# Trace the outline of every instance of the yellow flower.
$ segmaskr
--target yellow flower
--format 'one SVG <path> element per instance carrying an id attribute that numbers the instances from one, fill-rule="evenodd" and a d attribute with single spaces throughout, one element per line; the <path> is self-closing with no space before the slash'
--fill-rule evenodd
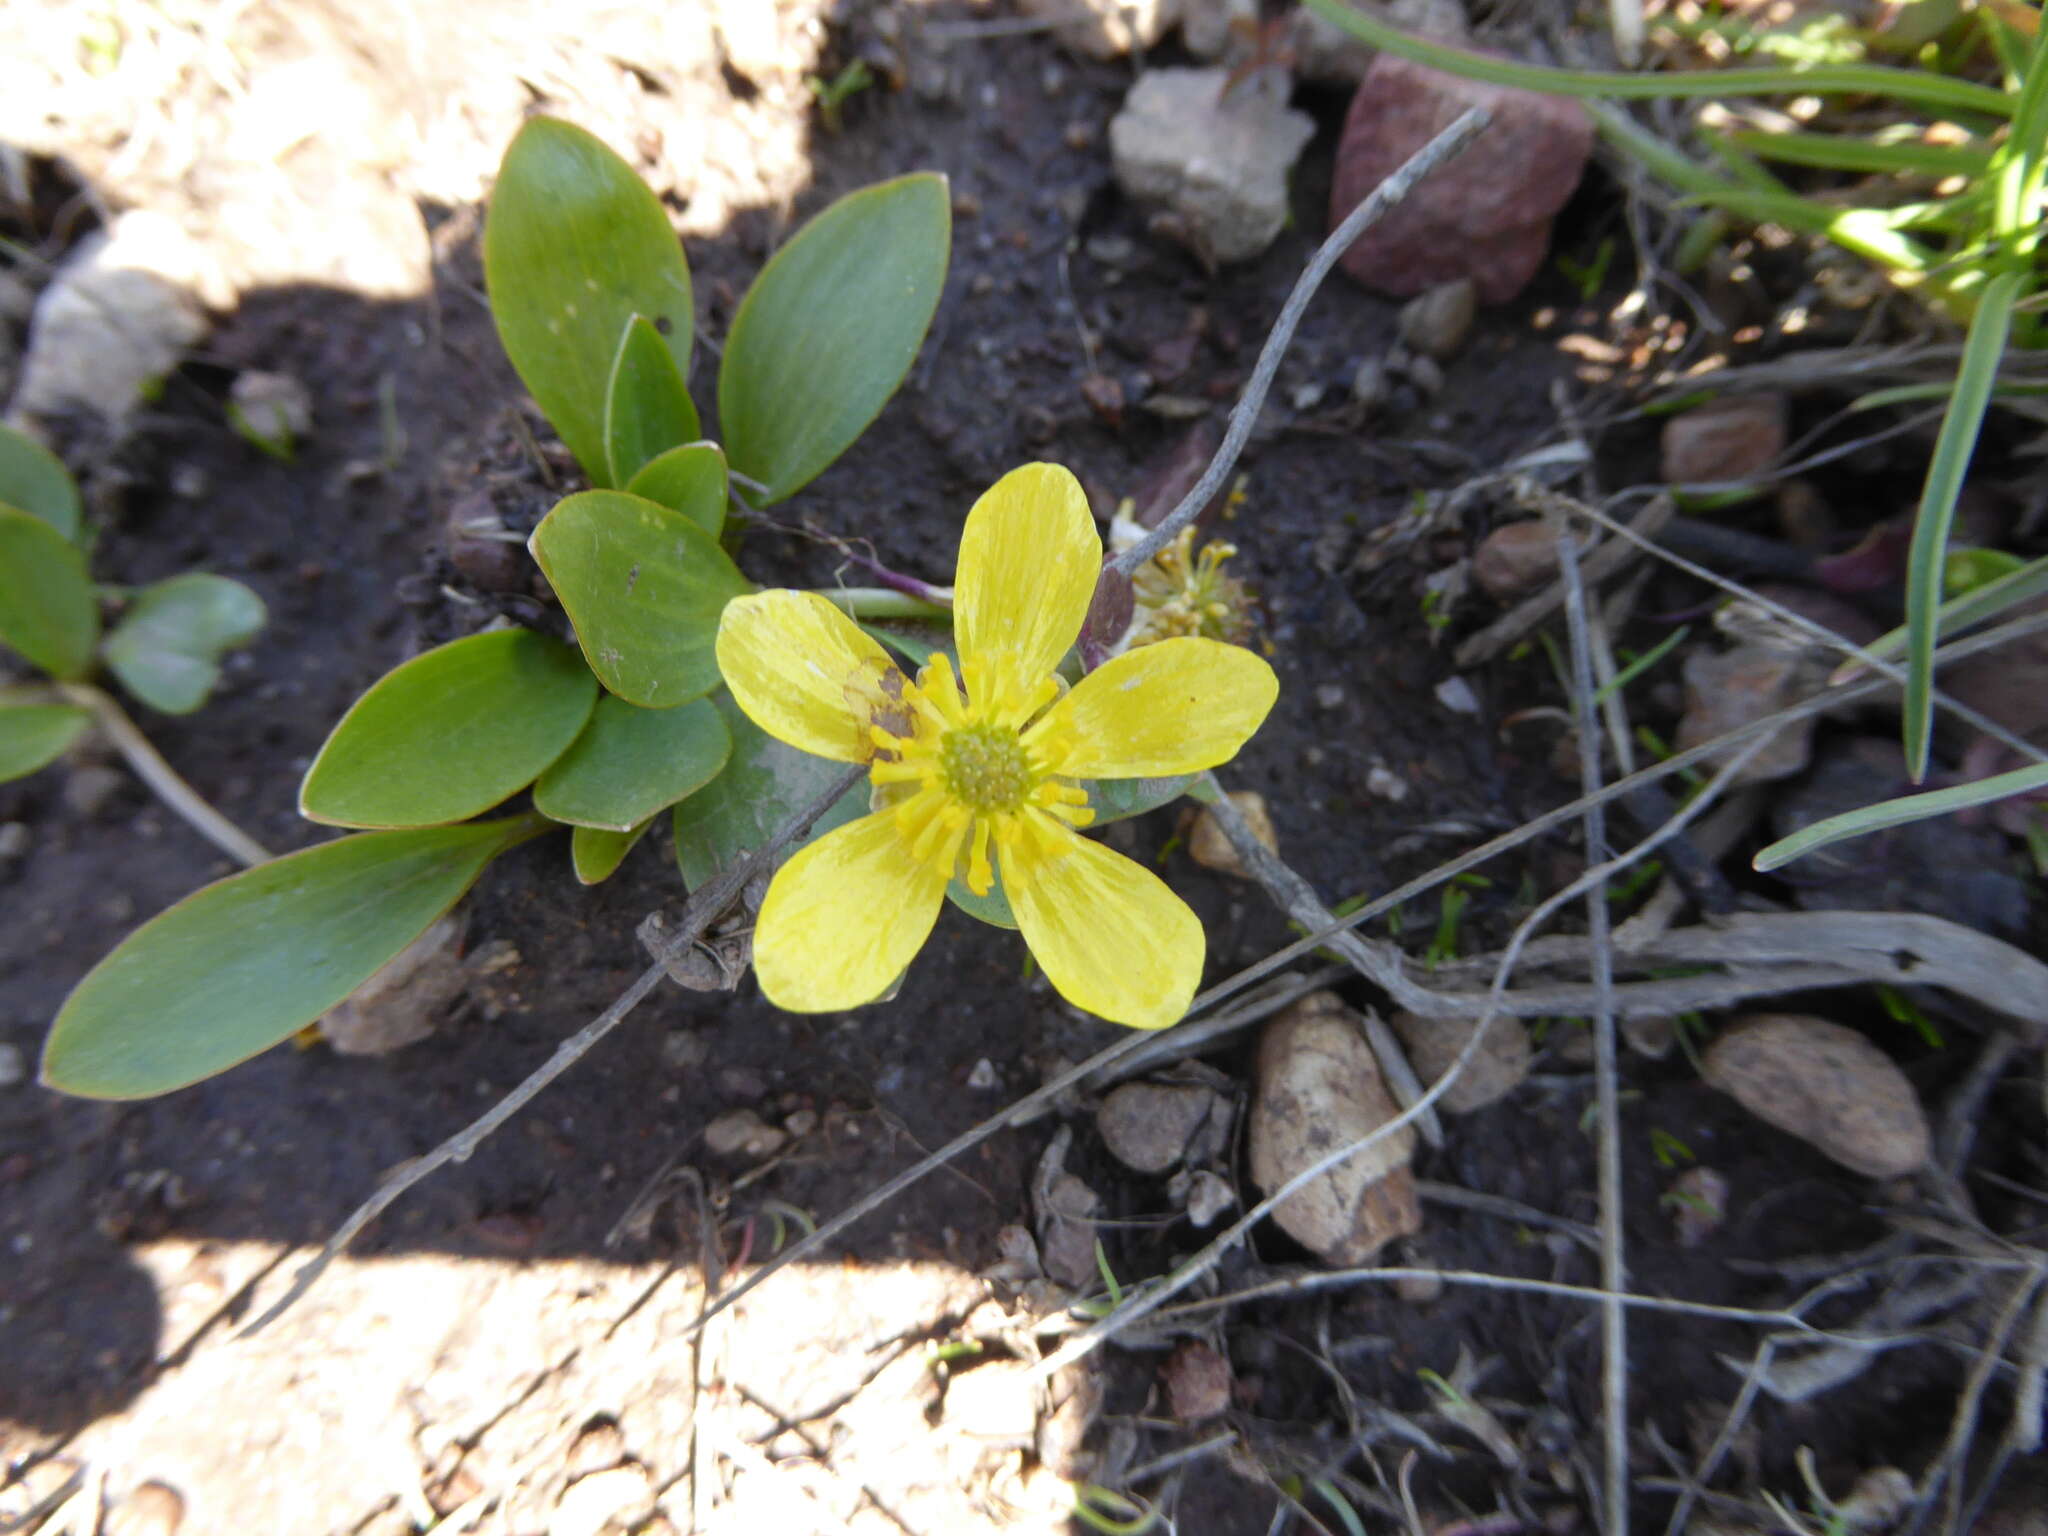
<path id="1" fill-rule="evenodd" d="M 1075 832 L 1093 818 L 1079 780 L 1185 775 L 1229 760 L 1265 719 L 1278 693 L 1272 668 L 1248 651 L 1197 637 L 1174 638 L 1117 657 L 1067 691 L 1053 671 L 1077 638 L 1099 578 L 1103 553 L 1084 494 L 1071 472 L 1039 463 L 1010 472 L 973 506 L 962 534 L 953 615 L 961 672 L 938 653 L 911 683 L 849 618 L 819 594 L 775 589 L 731 601 L 716 639 L 718 664 L 740 707 L 767 733 L 813 755 L 870 765 L 874 811 L 803 848 L 776 873 L 757 919 L 754 966 L 766 997 L 789 1011 L 833 1011 L 871 1002 L 886 991 L 928 937 L 956 871 L 980 895 L 999 879 L 1023 937 L 1054 987 L 1073 1004 L 1116 1022 L 1153 1029 L 1179 1020 L 1201 979 L 1205 937 L 1196 915 L 1150 871 Z"/>

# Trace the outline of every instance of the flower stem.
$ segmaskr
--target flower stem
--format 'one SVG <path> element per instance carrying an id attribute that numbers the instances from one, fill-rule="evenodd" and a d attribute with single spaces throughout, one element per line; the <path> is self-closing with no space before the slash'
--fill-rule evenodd
<path id="1" fill-rule="evenodd" d="M 98 687 L 82 683 L 59 683 L 59 693 L 72 702 L 89 709 L 134 772 L 154 794 L 211 843 L 246 867 L 269 861 L 274 856 L 204 800 L 196 791 L 166 762 L 115 699 Z"/>
<path id="2" fill-rule="evenodd" d="M 819 588 L 817 592 L 856 619 L 934 619 L 951 621 L 951 589 L 929 587 L 930 597 L 919 596 L 890 587 Z"/>

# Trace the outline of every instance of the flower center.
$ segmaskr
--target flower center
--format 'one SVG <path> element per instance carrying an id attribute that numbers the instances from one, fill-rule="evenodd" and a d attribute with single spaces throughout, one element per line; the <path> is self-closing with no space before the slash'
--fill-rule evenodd
<path id="1" fill-rule="evenodd" d="M 978 813 L 1016 812 L 1035 785 L 1036 777 L 1015 729 L 988 721 L 947 730 L 939 742 L 940 773 L 947 790 L 959 801 Z"/>

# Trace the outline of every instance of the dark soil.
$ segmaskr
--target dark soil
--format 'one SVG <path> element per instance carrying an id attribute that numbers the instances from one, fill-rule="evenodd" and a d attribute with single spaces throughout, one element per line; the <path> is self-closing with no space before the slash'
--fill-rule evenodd
<path id="1" fill-rule="evenodd" d="M 474 209 L 441 211 L 435 300 L 379 306 L 331 289 L 269 290 L 232 313 L 146 422 L 148 472 L 104 531 L 100 575 L 131 584 L 197 565 L 248 580 L 270 604 L 271 626 L 200 715 L 143 720 L 166 757 L 229 816 L 279 851 L 322 839 L 293 809 L 298 775 L 353 697 L 424 644 L 479 627 L 498 612 L 559 626 L 541 598 L 478 592 L 447 561 L 442 527 L 455 498 L 488 471 L 515 526 L 551 496 L 511 426 L 521 395 L 481 306 Z M 952 51 L 943 93 L 865 92 L 838 136 L 819 134 L 805 214 L 871 179 L 927 166 L 950 174 L 958 206 L 952 271 L 927 350 L 871 434 L 780 515 L 871 544 L 887 566 L 946 581 L 964 508 L 1007 468 L 1044 456 L 1073 466 L 1106 514 L 1189 430 L 1133 405 L 1106 421 L 1080 392 L 1090 371 L 1135 382 L 1154 350 L 1207 321 L 1183 376 L 1156 387 L 1227 408 L 1322 226 L 1338 98 L 1308 96 L 1325 129 L 1296 185 L 1296 224 L 1261 261 L 1214 275 L 1156 236 L 1110 184 L 1102 135 L 1128 76 L 1026 38 Z M 681 895 L 664 839 L 649 837 L 608 884 L 579 888 L 562 838 L 526 845 L 490 870 L 470 903 L 468 946 L 508 941 L 519 960 L 423 1044 L 370 1061 L 285 1045 L 211 1082 L 146 1104 L 88 1104 L 27 1087 L 0 1092 L 0 1451 L 45 1446 L 138 1391 L 161 1344 L 152 1290 L 123 1249 L 166 1232 L 318 1243 L 390 1168 L 458 1130 L 605 1005 L 645 964 L 633 927 Z M 1547 687 L 1538 660 L 1475 673 L 1480 715 L 1450 714 L 1432 694 L 1453 669 L 1422 618 L 1418 563 L 1364 580 L 1349 569 L 1360 538 L 1438 489 L 1554 438 L 1550 387 L 1573 367 L 1530 316 L 1578 309 L 1578 292 L 1553 272 L 1515 306 L 1486 314 L 1440 396 L 1362 427 L 1348 403 L 1351 370 L 1390 342 L 1397 307 L 1339 280 L 1315 303 L 1246 464 L 1247 494 L 1230 527 L 1284 691 L 1272 721 L 1225 777 L 1267 797 L 1285 856 L 1330 900 L 1384 888 L 1566 796 L 1540 743 L 1495 727 Z M 895 1001 L 848 1017 L 789 1017 L 764 1005 L 749 980 L 729 997 L 665 990 L 473 1160 L 429 1179 L 357 1245 L 504 1257 L 596 1255 L 637 1191 L 727 1108 L 825 1111 L 823 1156 L 794 1159 L 732 1206 L 769 1196 L 825 1215 L 1116 1035 L 1028 979 L 1017 939 L 949 912 Z M 1276 1476 L 1338 1457 L 1347 1430 L 1324 1350 L 1360 1400 L 1420 1418 L 1461 1451 L 1417 1477 L 1429 1508 L 1491 1510 L 1499 1467 L 1439 1419 L 1418 1372 L 1492 1360 L 1481 1391 L 1523 1445 L 1591 1472 L 1597 1460 L 1597 1316 L 1579 1304 L 1455 1286 L 1428 1306 L 1368 1287 L 1228 1313 L 1240 1421 Z M 1777 1305 L 1787 1291 L 1755 1263 L 1853 1248 L 1882 1235 L 1859 1182 L 1714 1094 L 1679 1055 L 1627 1064 L 1628 1244 L 1638 1289 L 1730 1304 Z M 68 988 L 132 926 L 228 868 L 210 848 L 131 785 L 89 816 L 68 802 L 64 768 L 0 789 L 0 819 L 29 827 L 29 852 L 0 871 L 0 1036 L 31 1059 Z M 1590 1070 L 1566 1054 L 1560 1025 L 1531 1083 L 1502 1108 L 1458 1121 L 1417 1172 L 1581 1223 L 1595 1219 Z M 1960 1357 L 1930 1348 L 1900 1350 L 1819 1410 L 1758 1409 L 1767 1486 L 1791 1487 L 1791 1449 L 1812 1444 L 1832 1477 L 1922 1448 L 1945 1419 Z M 862 1262 L 914 1255 L 986 1267 L 998 1227 L 1021 1220 L 1047 1124 L 1001 1134 L 956 1173 L 929 1178 L 862 1226 L 841 1251 Z M 1631 1336 L 1641 1427 L 1684 1449 L 1755 1342 L 1750 1329 L 1636 1313 Z M 1564 1235 L 1435 1204 L 1411 1253 L 1446 1267 L 1595 1284 L 1597 1258 Z M 1116 1167 L 1082 1121 L 1072 1164 L 1128 1225 L 1104 1229 L 1109 1263 L 1124 1278 L 1158 1273 L 1200 1242 L 1154 1182 Z M 235 367 L 288 371 L 314 389 L 319 427 L 296 464 L 270 462 L 222 427 L 218 399 Z M 1209 925 L 1213 981 L 1293 937 L 1258 890 L 1196 867 L 1177 849 L 1161 867 Z M 1675 1245 L 1651 1131 L 1674 1137 L 1729 1178 L 1736 1219 L 1703 1249 Z M 689 251 L 713 339 L 778 232 L 753 215 Z M 1522 878 L 1547 892 L 1581 863 L 1562 834 L 1497 870 L 1466 918 L 1470 944 L 1500 937 Z M 740 535 L 739 557 L 764 582 L 829 583 L 837 557 L 817 542 L 761 526 Z M 1273 1496 L 1212 1464 L 1193 1475 L 1205 1533 L 1264 1530 Z M 1153 1355 L 1110 1350 L 1110 1411 L 1158 1422 Z M 1559 248 L 1583 254 L 1615 228 L 1612 192 L 1596 180 L 1561 226 Z M 1301 1254 L 1276 1233 L 1223 1271 L 1224 1285 Z M 1171 809 L 1116 834 L 1148 860 L 1176 833 Z M 1398 804 L 1367 791 L 1375 764 L 1408 782 Z M 1930 1090 L 1955 1073 L 1951 1054 L 1922 1062 Z M 1241 1079 L 1249 1043 L 1214 1058 Z M 999 1086 L 966 1086 L 985 1058 Z"/>

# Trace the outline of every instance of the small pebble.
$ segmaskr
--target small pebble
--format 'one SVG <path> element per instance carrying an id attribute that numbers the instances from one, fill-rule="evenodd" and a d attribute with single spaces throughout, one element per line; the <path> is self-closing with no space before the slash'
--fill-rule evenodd
<path id="1" fill-rule="evenodd" d="M 1366 358 L 1358 367 L 1351 382 L 1351 392 L 1354 399 L 1369 411 L 1376 409 L 1386 403 L 1392 393 L 1392 383 L 1386 363 L 1380 358 Z"/>
<path id="2" fill-rule="evenodd" d="M 1907 1176 L 1927 1162 L 1931 1144 L 1930 1126 L 1911 1083 L 1890 1057 L 1859 1032 L 1812 1015 L 1758 1014 L 1744 1017 L 1717 1037 L 1704 1057 L 1701 1075 L 1712 1086 L 1730 1094 L 1756 1117 L 1812 1144 L 1839 1164 L 1872 1178 L 1887 1179 Z"/>
<path id="3" fill-rule="evenodd" d="M 1317 708 L 1327 711 L 1332 711 L 1341 707 L 1345 699 L 1345 692 L 1341 685 L 1333 684 L 1318 684 L 1314 694 L 1314 700 Z"/>
<path id="4" fill-rule="evenodd" d="M 1222 1415 L 1230 1408 L 1233 1377 L 1229 1360 L 1209 1344 L 1188 1339 L 1175 1350 L 1160 1371 L 1172 1413 L 1183 1424 L 1198 1424 Z"/>
<path id="5" fill-rule="evenodd" d="M 1468 276 L 1429 289 L 1402 307 L 1397 329 L 1402 342 L 1417 353 L 1439 361 L 1448 361 L 1462 349 L 1476 320 L 1477 288 Z"/>
<path id="6" fill-rule="evenodd" d="M 966 1080 L 966 1087 L 979 1091 L 992 1090 L 1000 1086 L 1000 1078 L 993 1063 L 989 1058 L 984 1057 L 977 1060 Z"/>
<path id="7" fill-rule="evenodd" d="M 753 1158 L 765 1158 L 781 1150 L 789 1138 L 784 1131 L 769 1125 L 753 1110 L 741 1108 L 729 1111 L 718 1116 L 705 1127 L 703 1137 L 706 1149 L 715 1155 L 726 1156 L 737 1155 Z"/>
<path id="8" fill-rule="evenodd" d="M 10 861 L 24 857 L 31 845 L 31 833 L 26 823 L 17 821 L 0 823 L 0 862 Z"/>
<path id="9" fill-rule="evenodd" d="M 800 1108 L 787 1115 L 783 1122 L 783 1128 L 792 1139 L 800 1139 L 813 1133 L 819 1124 L 820 1118 L 816 1110 L 808 1108 Z"/>
<path id="10" fill-rule="evenodd" d="M 679 1072 L 695 1070 L 703 1065 L 709 1054 L 709 1043 L 702 1034 L 687 1030 L 676 1030 L 667 1035 L 662 1042 L 661 1053 L 663 1066 L 669 1070 Z"/>
<path id="11" fill-rule="evenodd" d="M 1374 763 L 1369 769 L 1366 780 L 1366 788 L 1371 795 L 1398 804 L 1407 797 L 1410 791 L 1405 780 L 1380 763 Z"/>
<path id="12" fill-rule="evenodd" d="M 1434 691 L 1434 696 L 1439 704 L 1454 713 L 1477 716 L 1480 712 L 1480 703 L 1470 684 L 1462 677 L 1453 676 L 1440 683 Z"/>
<path id="13" fill-rule="evenodd" d="M 9 1043 L 0 1043 L 0 1089 L 15 1087 L 26 1080 L 27 1072 L 25 1056 L 19 1047 Z"/>
<path id="14" fill-rule="evenodd" d="M 1210 809 L 1204 806 L 1196 818 L 1188 839 L 1188 853 L 1199 865 L 1242 878 L 1249 875 L 1236 849 Z M 1255 839 L 1269 849 L 1277 851 L 1277 837 L 1263 797 L 1253 790 L 1231 793 L 1229 799 L 1247 823 Z"/>
<path id="15" fill-rule="evenodd" d="M 125 776 L 117 769 L 102 764 L 82 764 L 72 769 L 65 779 L 63 795 L 68 808 L 82 818 L 93 819 L 101 815 L 126 784 Z"/>

